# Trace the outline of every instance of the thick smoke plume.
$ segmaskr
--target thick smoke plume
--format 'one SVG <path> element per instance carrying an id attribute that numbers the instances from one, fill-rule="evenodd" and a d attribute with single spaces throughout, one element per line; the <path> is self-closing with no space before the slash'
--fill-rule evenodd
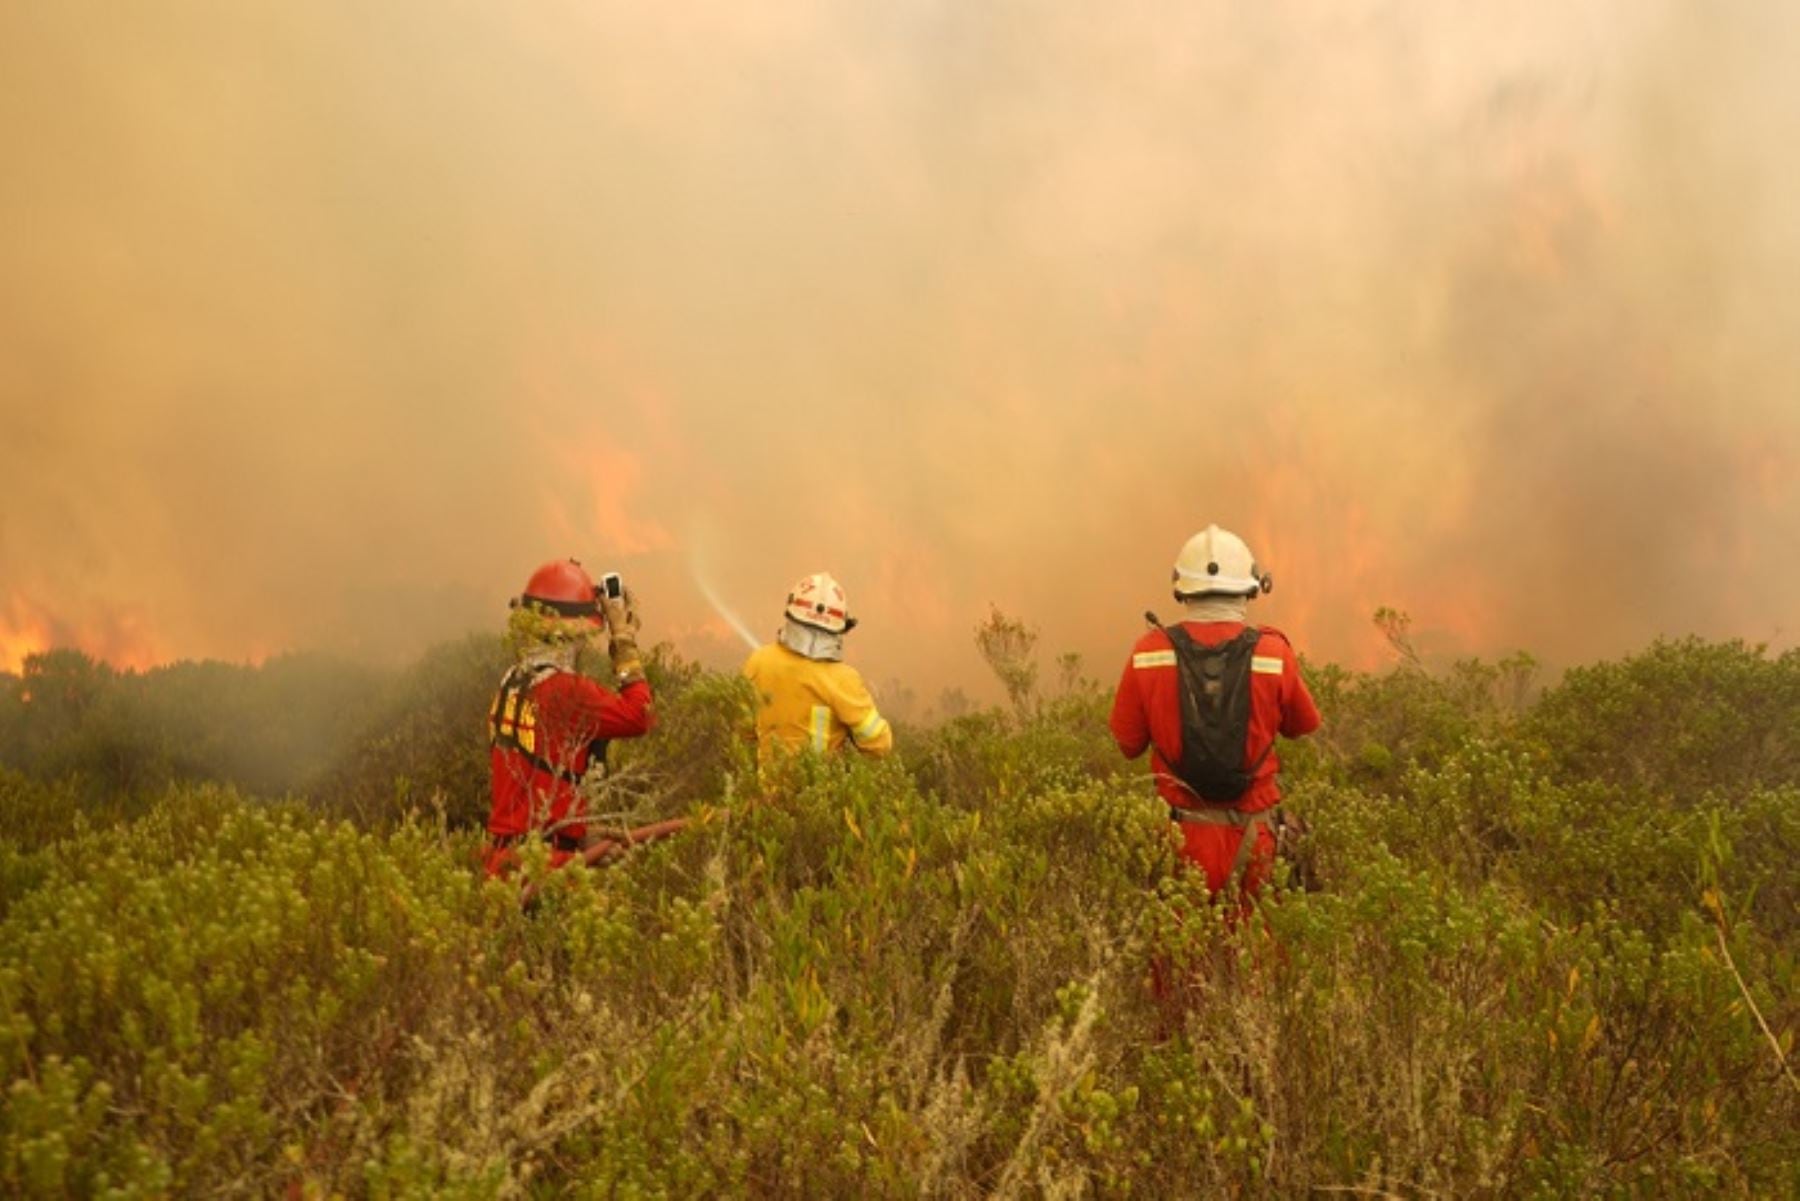
<path id="1" fill-rule="evenodd" d="M 1367 663 L 1381 653 L 1368 617 L 1379 604 L 1410 610 L 1428 650 L 1592 659 L 1685 631 L 1789 642 L 1800 589 L 1800 155 L 1800 7 L 1601 0 L 1472 5 L 1365 3 L 671 3 L 390 0 L 377 5 L 61 0 L 0 11 L 0 670 L 47 642 L 71 642 L 130 664 L 318 646 L 395 658 L 472 627 L 495 627 L 532 566 L 561 554 L 626 572 L 646 600 L 648 632 L 721 663 L 742 647 L 695 583 L 694 566 L 761 633 L 797 575 L 834 570 L 864 621 L 851 650 L 875 680 L 903 678 L 923 696 L 977 676 L 968 633 L 992 601 L 1110 676 L 1149 604 L 1168 612 L 1167 568 L 1182 540 L 1210 520 L 1244 532 L 1279 583 L 1258 611 L 1316 656 Z"/>

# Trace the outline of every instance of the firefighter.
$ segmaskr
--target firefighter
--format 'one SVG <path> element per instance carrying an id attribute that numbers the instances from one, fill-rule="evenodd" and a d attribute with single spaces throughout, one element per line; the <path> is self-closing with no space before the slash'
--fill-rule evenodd
<path id="1" fill-rule="evenodd" d="M 1272 578 L 1259 568 L 1243 539 L 1212 524 L 1184 545 L 1173 567 L 1174 598 L 1184 611 L 1178 624 L 1164 628 L 1148 613 L 1151 628 L 1137 641 L 1120 679 L 1108 724 L 1123 755 L 1135 759 L 1149 747 L 1155 784 L 1181 834 L 1181 856 L 1204 871 L 1212 894 L 1241 885 L 1245 899 L 1255 895 L 1271 873 L 1277 844 L 1279 760 L 1273 749 L 1277 734 L 1297 739 L 1320 725 L 1319 712 L 1298 670 L 1295 652 L 1281 631 L 1246 624 L 1248 601 L 1272 589 Z"/>
<path id="2" fill-rule="evenodd" d="M 516 661 L 503 677 L 490 709 L 489 729 L 492 806 L 487 826 L 489 842 L 483 865 L 489 877 L 502 874 L 516 858 L 516 847 L 527 838 L 542 837 L 550 843 L 550 863 L 557 868 L 581 852 L 586 831 L 585 804 L 578 785 L 591 767 L 604 768 L 606 745 L 610 739 L 642 736 L 653 724 L 652 699 L 637 644 L 639 621 L 634 598 L 621 587 L 616 596 L 598 588 L 576 560 L 548 562 L 531 575 L 521 595 L 513 600 L 507 638 Z M 612 688 L 576 671 L 576 658 L 583 649 L 603 647 L 610 660 Z"/>
<path id="3" fill-rule="evenodd" d="M 849 614 L 844 590 L 830 574 L 818 573 L 799 579 L 787 597 L 783 624 L 775 640 L 751 653 L 742 670 L 756 693 L 756 724 L 759 760 L 766 768 L 782 753 L 835 752 L 847 744 L 871 756 L 886 756 L 893 748 L 893 735 L 857 670 L 842 661 L 844 636 L 858 623 Z"/>

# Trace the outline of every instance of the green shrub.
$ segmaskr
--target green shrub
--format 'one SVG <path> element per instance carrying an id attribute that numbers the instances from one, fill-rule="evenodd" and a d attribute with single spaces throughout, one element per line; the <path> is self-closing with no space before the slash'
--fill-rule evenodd
<path id="1" fill-rule="evenodd" d="M 374 713 L 389 686 L 386 673 L 317 655 L 284 655 L 259 666 L 185 661 L 143 672 L 119 672 L 75 650 L 58 650 L 28 657 L 23 676 L 0 679 L 0 763 L 39 781 L 79 780 L 83 799 L 104 807 L 124 793 L 154 795 L 173 782 L 216 781 L 271 797 L 300 791 L 326 768 Z"/>
<path id="2" fill-rule="evenodd" d="M 654 662 L 660 729 L 614 750 L 619 814 L 691 814 L 691 829 L 602 871 L 548 873 L 544 848 L 527 847 L 521 873 L 544 887 L 526 912 L 516 881 L 482 882 L 474 865 L 480 799 L 426 819 L 395 790 L 484 786 L 477 711 L 493 681 L 490 646 L 474 641 L 433 655 L 394 696 L 385 723 L 419 744 L 364 745 L 341 766 L 345 798 L 273 804 L 197 784 L 106 799 L 87 785 L 0 775 L 0 1195 L 592 1196 L 1387 1195 L 1790 1195 L 1800 1183 L 1800 1093 L 1788 1075 L 1797 1024 L 1794 862 L 1800 795 L 1769 763 L 1739 764 L 1746 722 L 1778 760 L 1797 711 L 1783 664 L 1731 649 L 1667 650 L 1568 681 L 1522 712 L 1519 669 L 1463 664 L 1440 678 L 1412 663 L 1379 678 L 1312 668 L 1330 734 L 1285 748 L 1290 806 L 1310 818 L 1323 892 L 1272 891 L 1248 918 L 1212 903 L 1186 870 L 1141 764 L 1122 761 L 1105 730 L 1106 695 L 1093 686 L 903 734 L 896 758 L 804 761 L 776 788 L 755 782 L 742 682 L 664 657 Z M 1662 748 L 1634 748 L 1628 723 L 1686 704 L 1699 672 L 1709 713 L 1730 714 L 1737 680 L 1758 713 L 1693 721 L 1681 764 L 1711 763 L 1707 788 L 1659 787 Z M 1631 699 L 1618 713 L 1587 692 L 1607 680 Z"/>
<path id="3" fill-rule="evenodd" d="M 510 661 L 498 636 L 472 635 L 464 640 L 435 647 L 401 679 L 378 710 L 369 716 L 351 745 L 307 790 L 324 808 L 372 827 L 395 823 L 412 812 L 440 811 L 453 827 L 473 827 L 485 822 L 489 806 L 486 718 L 496 687 Z"/>
<path id="4" fill-rule="evenodd" d="M 1739 642 L 1709 643 L 1691 638 L 1673 642 L 1659 641 L 1643 653 L 1621 661 L 1576 668 L 1532 710 L 1528 730 L 1547 747 L 1556 770 L 1573 778 L 1600 780 L 1688 805 L 1710 793 L 1739 794 L 1758 787 L 1780 787 L 1800 780 L 1800 649 L 1769 658 L 1763 648 Z"/>

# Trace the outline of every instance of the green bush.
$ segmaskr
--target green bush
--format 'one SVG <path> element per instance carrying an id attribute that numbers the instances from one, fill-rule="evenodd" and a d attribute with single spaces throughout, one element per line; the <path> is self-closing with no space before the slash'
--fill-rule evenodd
<path id="1" fill-rule="evenodd" d="M 22 676 L 0 679 L 0 763 L 36 780 L 78 780 L 85 799 L 106 806 L 123 793 L 156 794 L 172 782 L 222 781 L 268 797 L 299 792 L 313 781 L 375 714 L 390 685 L 386 673 L 317 655 L 287 655 L 257 666 L 185 661 L 144 672 L 119 672 L 75 650 L 58 650 L 28 657 Z"/>
<path id="2" fill-rule="evenodd" d="M 486 730 L 487 710 L 510 659 L 499 638 L 478 635 L 432 649 L 391 691 L 381 710 L 366 722 L 354 743 L 309 791 L 323 807 L 371 827 L 394 824 L 415 813 L 440 813 L 454 829 L 483 826 L 490 807 Z M 727 769 L 744 767 L 749 745 L 742 734 L 749 704 L 748 686 L 738 677 L 704 672 L 682 661 L 665 645 L 654 648 L 645 664 L 655 698 L 656 727 L 653 739 L 615 740 L 609 753 L 610 781 L 594 788 L 590 811 L 626 824 L 667 816 L 694 800 L 718 796 Z M 604 672 L 605 664 L 579 665 Z"/>
<path id="3" fill-rule="evenodd" d="M 1546 747 L 1557 770 L 1575 778 L 1598 779 L 1686 804 L 1712 793 L 1740 793 L 1756 787 L 1777 787 L 1800 782 L 1800 649 L 1770 658 L 1763 649 L 1736 641 L 1714 644 L 1692 639 L 1656 643 L 1646 652 L 1622 661 L 1573 669 L 1531 712 L 1527 727 Z"/>
<path id="4" fill-rule="evenodd" d="M 475 635 L 433 648 L 387 692 L 379 708 L 365 718 L 352 742 L 307 790 L 321 806 L 372 828 L 394 823 L 413 812 L 438 811 L 457 827 L 478 826 L 485 821 L 489 808 L 486 721 L 490 702 L 510 660 L 499 637 Z"/>
<path id="5" fill-rule="evenodd" d="M 742 682 L 663 657 L 655 662 L 659 731 L 615 749 L 614 799 L 621 814 L 689 813 L 693 826 L 602 871 L 547 873 L 543 848 L 527 848 L 522 874 L 544 886 L 527 912 L 515 881 L 483 882 L 475 866 L 481 733 L 492 647 L 477 641 L 438 651 L 389 697 L 393 745 L 360 744 L 317 803 L 256 801 L 227 788 L 187 783 L 156 795 L 0 772 L 0 1195 L 591 1196 L 1791 1195 L 1800 1184 L 1800 1092 L 1789 1073 L 1797 1023 L 1794 872 L 1800 793 L 1769 761 L 1746 762 L 1746 732 L 1778 762 L 1799 709 L 1785 658 L 1685 644 L 1572 676 L 1528 705 L 1518 665 L 1365 676 L 1312 667 L 1329 733 L 1285 749 L 1291 807 L 1309 817 L 1323 892 L 1272 891 L 1248 918 L 1208 903 L 1144 777 L 1112 748 L 1097 687 L 906 731 L 891 760 L 805 761 L 777 788 L 755 780 Z M 1637 725 L 1701 706 L 1655 747 L 1640 747 Z M 469 793 L 464 809 L 407 804 L 395 780 L 448 797 Z"/>

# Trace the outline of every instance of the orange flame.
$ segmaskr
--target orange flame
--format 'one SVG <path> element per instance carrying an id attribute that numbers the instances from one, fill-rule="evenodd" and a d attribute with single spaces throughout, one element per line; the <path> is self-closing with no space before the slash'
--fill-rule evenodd
<path id="1" fill-rule="evenodd" d="M 120 670 L 144 671 L 168 660 L 157 641 L 146 629 L 142 617 L 134 612 L 115 612 L 75 628 L 65 621 L 55 619 L 24 595 L 16 592 L 9 595 L 0 609 L 0 670 L 21 673 L 28 657 L 60 647 L 77 649 Z"/>
<path id="2" fill-rule="evenodd" d="M 547 529 L 558 543 L 578 548 L 596 547 L 606 554 L 625 556 L 639 555 L 671 546 L 672 539 L 666 528 L 655 520 L 637 516 L 637 495 L 644 473 L 638 457 L 614 445 L 596 431 L 562 432 L 556 437 L 540 431 L 538 442 L 542 456 L 557 467 L 541 492 Z"/>
<path id="3" fill-rule="evenodd" d="M 592 408 L 570 399 L 580 391 L 569 376 L 616 380 L 619 396 L 607 407 L 642 438 L 659 445 L 669 442 L 664 399 L 655 388 L 641 379 L 642 372 L 619 358 L 614 347 L 603 343 L 560 347 L 558 353 L 533 354 L 522 369 L 523 385 L 534 401 L 533 439 L 542 460 L 552 466 L 543 478 L 542 497 L 547 529 L 559 542 L 576 547 L 596 547 L 608 555 L 633 556 L 667 548 L 673 541 L 667 529 L 655 520 L 640 516 L 639 494 L 645 473 L 639 456 L 623 448 Z"/>
<path id="4" fill-rule="evenodd" d="M 21 596 L 15 594 L 7 598 L 4 609 L 0 611 L 0 671 L 21 673 L 26 658 L 49 649 L 52 644 L 52 631 L 49 623 Z"/>

